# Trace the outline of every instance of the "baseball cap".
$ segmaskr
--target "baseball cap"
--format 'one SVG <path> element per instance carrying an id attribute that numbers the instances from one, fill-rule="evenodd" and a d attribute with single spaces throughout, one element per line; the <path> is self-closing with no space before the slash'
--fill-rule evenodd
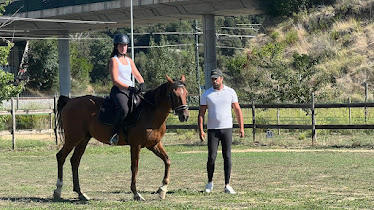
<path id="1" fill-rule="evenodd" d="M 217 69 L 213 69 L 211 72 L 211 78 L 215 78 L 215 79 L 219 77 L 222 77 L 223 75 L 221 70 Z"/>

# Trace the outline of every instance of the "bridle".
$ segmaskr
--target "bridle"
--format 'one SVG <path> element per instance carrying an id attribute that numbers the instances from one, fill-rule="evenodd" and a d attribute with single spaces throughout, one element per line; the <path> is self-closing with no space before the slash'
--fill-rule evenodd
<path id="1" fill-rule="evenodd" d="M 172 90 L 169 94 L 169 100 L 171 104 L 171 107 L 173 111 L 174 116 L 175 115 L 177 115 L 177 112 L 188 109 L 188 105 L 182 105 L 184 104 L 177 106 L 173 103 L 173 97 L 177 97 L 176 96 L 175 94 L 172 94 Z M 180 82 L 175 82 L 172 88 L 172 89 L 176 89 L 185 87 L 185 85 L 184 84 Z"/>

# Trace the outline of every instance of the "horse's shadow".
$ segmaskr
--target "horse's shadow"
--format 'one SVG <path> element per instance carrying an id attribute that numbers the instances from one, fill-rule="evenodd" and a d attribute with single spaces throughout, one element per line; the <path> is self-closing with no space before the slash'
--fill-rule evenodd
<path id="1" fill-rule="evenodd" d="M 88 201 L 82 201 L 78 199 L 59 199 L 49 198 L 31 197 L 0 197 L 0 201 L 7 201 L 16 202 L 29 203 L 33 202 L 42 203 L 62 202 L 79 203 L 85 203 Z"/>
<path id="2" fill-rule="evenodd" d="M 20 202 L 25 203 L 29 203 L 33 202 L 40 203 L 54 203 L 52 202 L 59 203 L 57 202 L 66 203 L 76 203 L 83 204 L 88 202 L 90 201 L 82 201 L 77 198 L 75 199 L 62 199 L 64 198 L 56 199 L 52 198 L 32 197 L 0 197 L 0 201 Z M 109 191 L 111 192 L 106 192 L 104 193 L 113 194 L 132 194 L 132 192 L 126 191 Z M 138 191 L 139 193 L 144 194 L 158 194 L 157 191 Z M 167 194 L 172 194 L 177 193 L 174 191 L 168 191 Z M 120 201 L 128 201 L 130 200 L 123 199 Z M 99 199 L 90 199 L 93 200 L 101 200 Z M 99 192 L 99 193 L 104 194 L 103 192 Z"/>

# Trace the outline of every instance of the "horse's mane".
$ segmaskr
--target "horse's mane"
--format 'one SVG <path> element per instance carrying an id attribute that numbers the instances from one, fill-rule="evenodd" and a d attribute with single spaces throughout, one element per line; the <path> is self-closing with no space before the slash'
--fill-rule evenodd
<path id="1" fill-rule="evenodd" d="M 166 82 L 154 89 L 150 90 L 145 93 L 144 98 L 147 100 L 146 103 L 147 104 L 148 104 L 147 101 L 149 102 L 155 105 L 159 103 L 160 98 L 163 98 L 166 94 L 168 87 L 168 82 Z"/>
<path id="2" fill-rule="evenodd" d="M 167 97 L 167 91 L 169 87 L 169 82 L 166 82 L 157 87 L 157 88 L 150 90 L 145 93 L 144 98 L 149 102 L 155 105 L 160 103 L 160 99 L 162 99 L 165 97 Z M 173 86 L 177 86 L 181 85 L 185 86 L 185 84 L 183 82 L 176 79 L 173 79 L 174 83 Z M 146 102 L 146 104 L 150 104 L 148 103 Z"/>

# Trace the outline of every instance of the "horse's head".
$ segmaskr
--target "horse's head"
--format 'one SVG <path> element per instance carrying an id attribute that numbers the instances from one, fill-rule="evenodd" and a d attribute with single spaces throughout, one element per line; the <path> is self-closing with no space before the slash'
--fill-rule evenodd
<path id="1" fill-rule="evenodd" d="M 189 116 L 187 101 L 188 92 L 186 88 L 184 83 L 185 79 L 184 75 L 181 76 L 180 80 L 173 80 L 168 76 L 166 75 L 168 81 L 171 88 L 171 90 L 169 94 L 169 99 L 171 106 L 172 109 L 179 118 L 180 122 L 185 122 L 188 120 Z"/>

